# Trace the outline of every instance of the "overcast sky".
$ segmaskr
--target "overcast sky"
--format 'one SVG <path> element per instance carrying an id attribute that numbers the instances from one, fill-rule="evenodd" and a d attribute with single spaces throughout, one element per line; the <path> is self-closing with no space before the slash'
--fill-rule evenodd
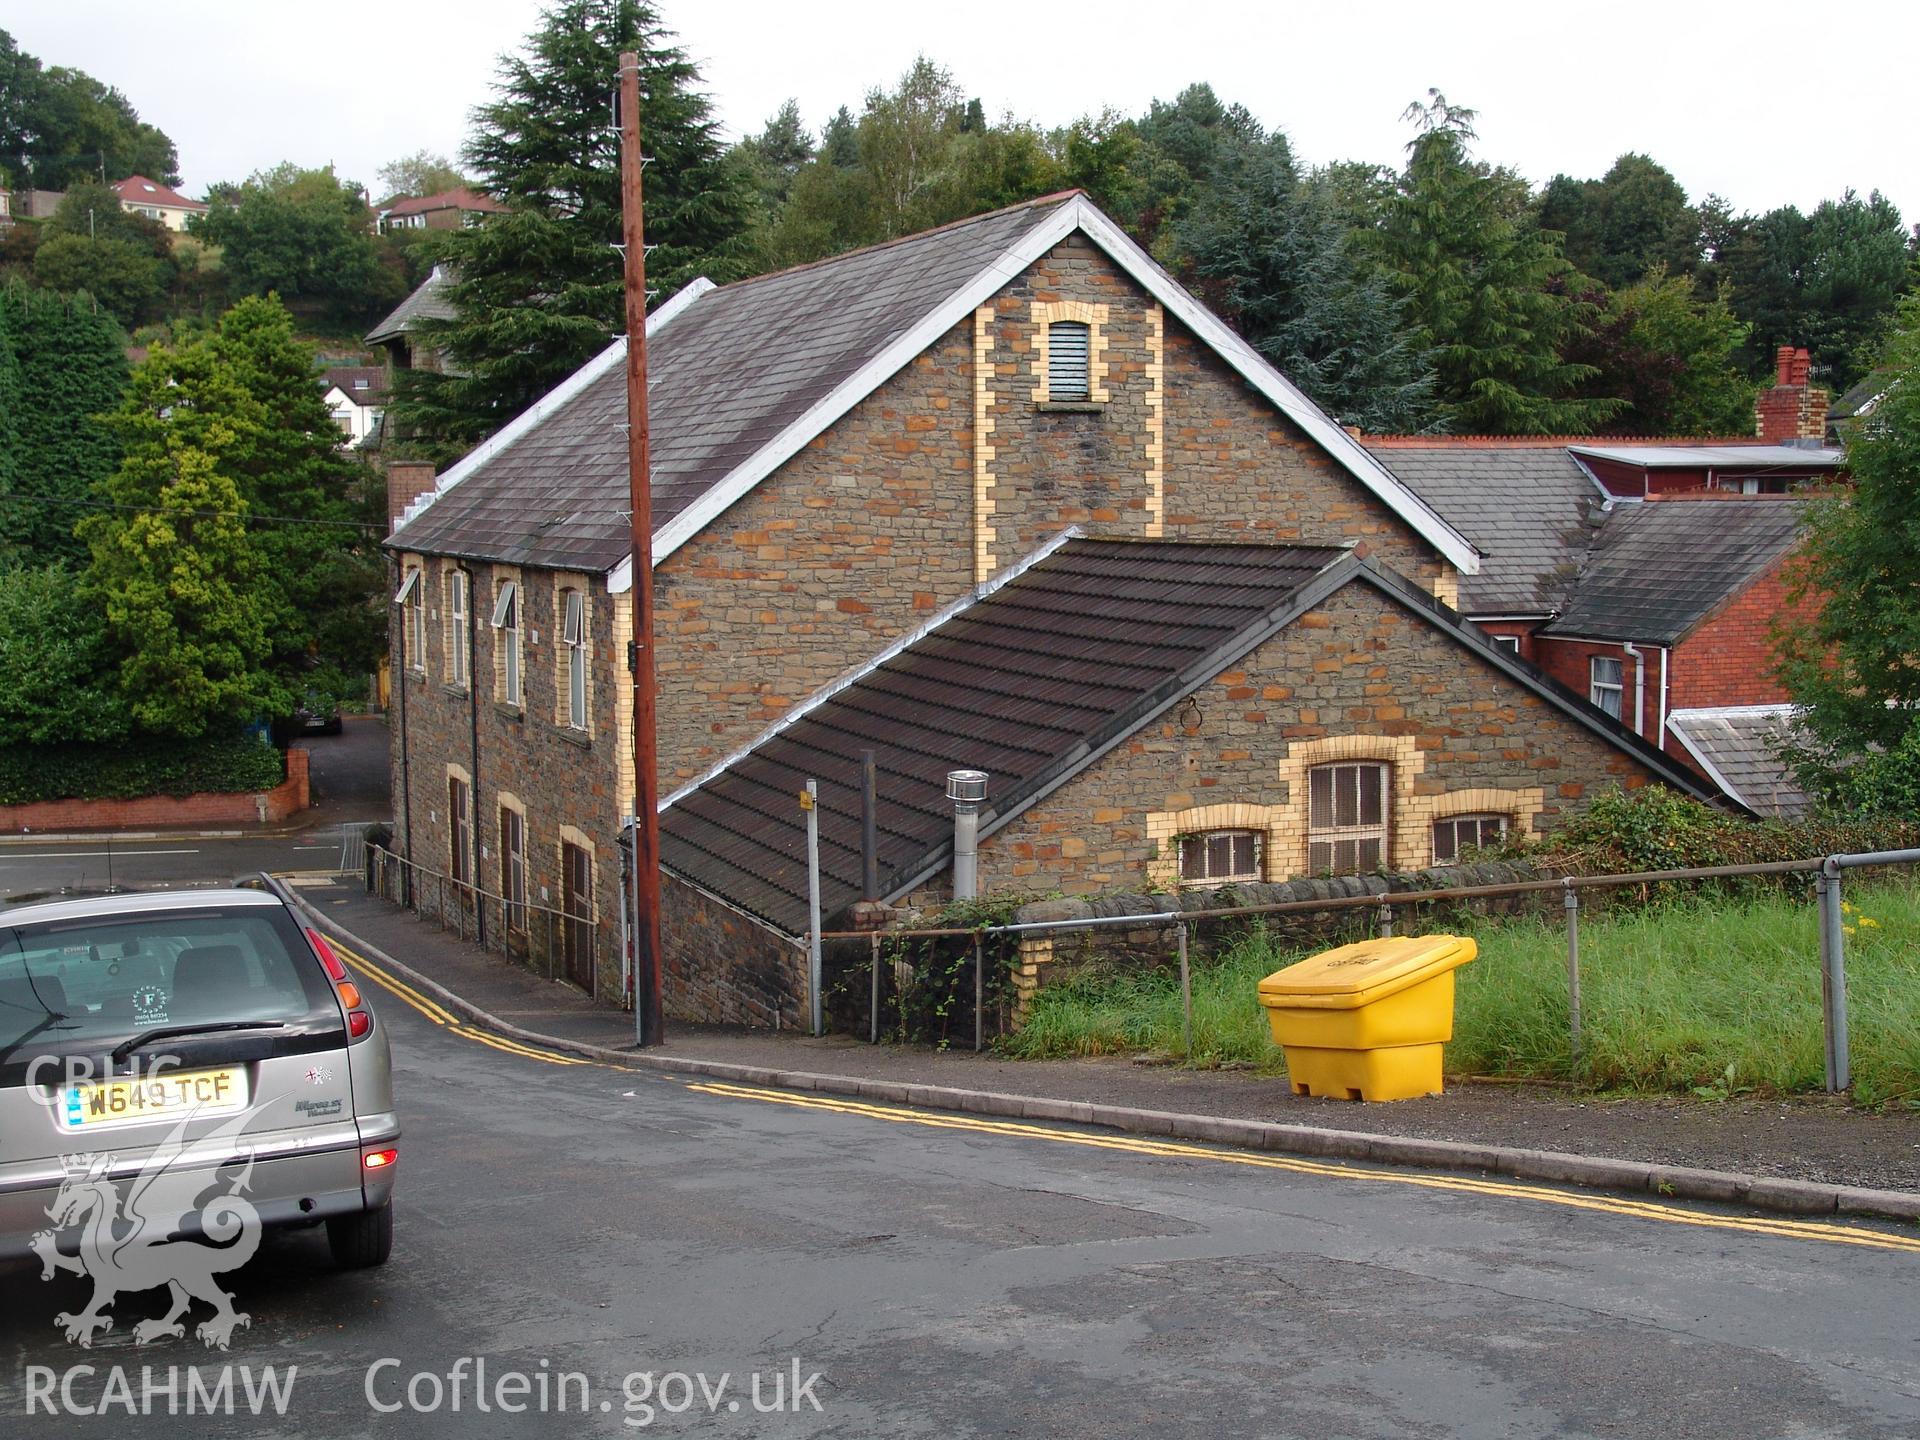
<path id="1" fill-rule="evenodd" d="M 1480 154 L 1542 183 L 1557 171 L 1597 177 L 1621 151 L 1646 151 L 1672 171 L 1695 199 L 1715 191 L 1753 212 L 1877 188 L 1920 221 L 1920 152 L 1911 102 L 1920 5 L 1866 0 L 1847 5 L 1617 1 L 1613 4 L 1243 3 L 1239 0 L 1122 0 L 1046 5 L 1020 0 L 927 4 L 889 0 L 659 0 L 658 9 L 697 64 L 728 137 L 752 132 L 791 95 L 814 131 L 834 109 L 894 82 L 920 52 L 943 64 L 994 116 L 1007 111 L 1050 128 L 1109 106 L 1130 115 L 1200 79 L 1289 136 L 1301 160 L 1396 162 L 1409 132 L 1398 116 L 1431 85 L 1480 113 Z M 326 7 L 265 0 L 12 0 L 0 7 L 0 26 L 45 63 L 75 66 L 120 89 L 177 143 L 188 193 L 291 159 L 375 186 L 380 165 L 421 148 L 457 153 L 471 108 L 489 95 L 497 59 L 538 25 L 540 0 L 383 0 L 370 6 Z"/>

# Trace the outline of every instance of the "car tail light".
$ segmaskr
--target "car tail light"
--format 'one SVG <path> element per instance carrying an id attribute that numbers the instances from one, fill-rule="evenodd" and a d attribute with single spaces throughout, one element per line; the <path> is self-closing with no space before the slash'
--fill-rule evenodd
<path id="1" fill-rule="evenodd" d="M 388 1148 L 363 1153 L 363 1165 L 365 1169 L 372 1170 L 390 1167 L 397 1162 L 397 1149 Z"/>
<path id="2" fill-rule="evenodd" d="M 350 979 L 348 970 L 323 937 L 315 929 L 307 928 L 305 933 L 319 958 L 347 1015 L 350 1039 L 358 1040 L 370 1033 L 372 1022 L 371 1014 L 365 1007 L 365 1000 L 357 984 Z"/>

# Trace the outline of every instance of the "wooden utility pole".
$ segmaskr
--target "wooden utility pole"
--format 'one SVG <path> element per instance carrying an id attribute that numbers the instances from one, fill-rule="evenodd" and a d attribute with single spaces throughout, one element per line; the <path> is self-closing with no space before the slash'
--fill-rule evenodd
<path id="1" fill-rule="evenodd" d="M 660 895 L 654 617 L 647 378 L 645 249 L 642 198 L 639 56 L 627 51 L 618 59 L 628 393 L 627 397 L 632 547 L 633 684 L 635 807 L 634 853 L 636 912 L 633 928 L 636 1040 L 643 1047 L 664 1043 L 663 974 L 660 952 Z"/>

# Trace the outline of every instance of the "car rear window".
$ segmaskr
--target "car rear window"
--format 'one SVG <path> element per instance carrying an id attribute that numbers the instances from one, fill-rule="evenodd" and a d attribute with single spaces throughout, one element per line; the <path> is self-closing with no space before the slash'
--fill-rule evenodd
<path id="1" fill-rule="evenodd" d="M 201 909 L 122 914 L 36 926 L 0 926 L 0 1053 L 21 1045 L 70 1053 L 95 1051 L 152 1028 L 175 1025 L 260 1020 L 292 1024 L 328 1010 L 332 1003 L 327 984 L 298 931 L 282 913 L 264 907 L 229 911 Z"/>

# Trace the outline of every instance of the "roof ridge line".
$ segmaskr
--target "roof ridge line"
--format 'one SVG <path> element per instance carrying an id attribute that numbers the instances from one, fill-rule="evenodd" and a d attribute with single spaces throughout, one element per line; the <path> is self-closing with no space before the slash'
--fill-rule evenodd
<path id="1" fill-rule="evenodd" d="M 1036 209 L 1044 205 L 1063 203 L 1085 192 L 1075 188 L 1048 194 L 958 219 L 927 229 L 858 247 L 780 269 L 742 278 L 717 288 L 727 292 L 735 292 L 762 282 L 804 273 L 857 257 L 871 254 L 1027 209 Z"/>

